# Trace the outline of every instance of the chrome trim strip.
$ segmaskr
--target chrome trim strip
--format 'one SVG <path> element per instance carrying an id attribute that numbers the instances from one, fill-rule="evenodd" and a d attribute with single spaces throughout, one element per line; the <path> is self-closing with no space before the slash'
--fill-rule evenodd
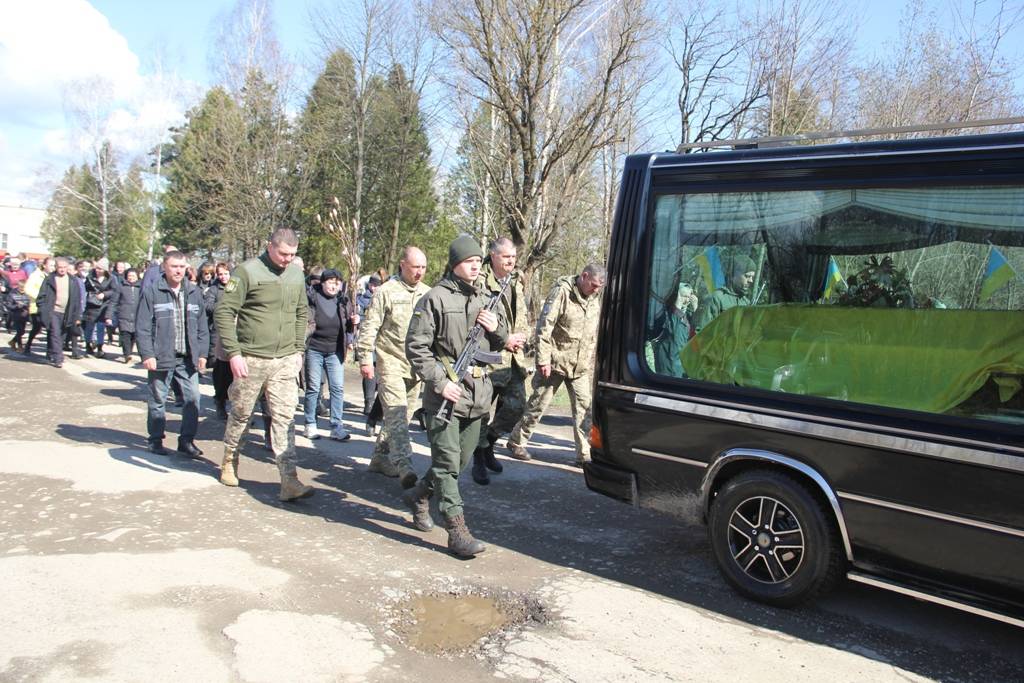
<path id="1" fill-rule="evenodd" d="M 638 448 L 632 448 L 632 453 L 638 455 L 646 456 L 669 461 L 671 462 L 689 465 L 704 468 L 708 467 L 708 463 L 667 454 L 656 452 Z"/>
<path id="2" fill-rule="evenodd" d="M 914 507 L 840 491 L 836 494 L 842 499 L 885 508 L 907 513 L 936 519 L 957 524 L 974 527 L 992 532 L 1024 538 L 1024 530 L 994 524 Z"/>
<path id="3" fill-rule="evenodd" d="M 1024 456 L 1024 448 L 1001 445 L 995 446 L 1013 453 L 1009 454 L 934 442 L 927 439 L 931 435 L 911 430 L 900 430 L 815 415 L 813 423 L 803 414 L 749 406 L 701 398 L 699 403 L 677 395 L 604 382 L 599 382 L 600 386 L 636 394 L 634 401 L 636 404 L 717 419 L 755 425 L 775 430 L 910 453 L 924 457 L 972 463 L 1015 472 L 1024 472 L 1024 460 L 1016 456 Z M 994 444 L 948 436 L 950 441 L 969 446 L 992 448 Z"/>
<path id="4" fill-rule="evenodd" d="M 769 451 L 754 449 L 731 449 L 715 460 L 707 470 L 701 483 L 700 492 L 701 510 L 707 511 L 710 505 L 711 487 L 718 473 L 724 465 L 737 460 L 756 460 L 772 462 L 795 470 L 805 475 L 815 482 L 827 499 L 833 511 L 840 531 L 847 560 L 853 562 L 852 548 L 844 516 L 837 497 L 831 487 L 821 474 L 807 464 L 787 456 Z"/>
<path id="5" fill-rule="evenodd" d="M 938 596 L 911 588 L 904 585 L 851 571 L 847 573 L 847 578 L 853 581 L 901 594 L 921 600 L 941 605 L 998 621 L 1024 629 L 1024 620 L 1013 617 L 951 599 Z"/>
<path id="6" fill-rule="evenodd" d="M 944 148 L 919 150 L 879 151 L 870 153 L 818 155 L 805 154 L 785 157 L 723 160 L 706 159 L 696 162 L 658 165 L 658 169 L 681 168 L 699 168 L 712 165 L 733 165 L 757 163 L 771 164 L 795 161 L 812 161 L 834 159 L 866 159 L 906 155 L 941 154 L 963 152 L 983 152 L 997 150 L 1015 150 L 1024 149 L 1021 145 L 1015 144 L 1002 145 Z M 712 156 L 713 153 L 699 155 L 703 157 Z"/>

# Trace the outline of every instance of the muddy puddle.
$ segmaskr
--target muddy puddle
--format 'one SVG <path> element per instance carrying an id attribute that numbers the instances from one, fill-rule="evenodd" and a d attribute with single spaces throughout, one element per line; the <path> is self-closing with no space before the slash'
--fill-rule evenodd
<path id="1" fill-rule="evenodd" d="M 423 596 L 414 599 L 410 605 L 413 622 L 410 626 L 409 641 L 413 647 L 426 651 L 444 651 L 464 649 L 506 625 L 508 618 L 499 608 L 496 601 L 492 598 L 473 595 L 446 595 L 442 596 Z"/>
<path id="2" fill-rule="evenodd" d="M 500 635 L 506 635 L 529 622 L 546 622 L 547 616 L 544 609 L 536 600 L 515 594 L 474 590 L 470 592 L 447 592 L 427 593 L 410 597 L 397 607 L 393 624 L 409 646 L 422 652 L 445 654 L 459 654 L 475 648 Z"/>

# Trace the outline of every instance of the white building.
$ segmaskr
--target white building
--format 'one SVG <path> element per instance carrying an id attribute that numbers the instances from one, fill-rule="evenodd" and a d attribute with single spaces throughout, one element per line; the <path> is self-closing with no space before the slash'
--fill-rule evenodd
<path id="1" fill-rule="evenodd" d="M 0 204 L 0 253 L 4 254 L 11 253 L 15 254 L 25 252 L 28 257 L 38 257 L 49 254 L 49 248 L 39 232 L 46 214 L 44 209 Z"/>

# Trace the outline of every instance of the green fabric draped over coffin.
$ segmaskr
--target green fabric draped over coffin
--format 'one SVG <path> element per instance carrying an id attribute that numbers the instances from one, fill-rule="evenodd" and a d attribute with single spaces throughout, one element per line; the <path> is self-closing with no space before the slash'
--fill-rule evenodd
<path id="1" fill-rule="evenodd" d="M 692 379 L 936 413 L 947 412 L 975 393 L 991 376 L 999 386 L 999 400 L 1006 402 L 1021 389 L 1021 379 L 1024 375 L 1024 312 L 918 309 L 853 308 L 817 305 L 784 304 L 771 306 L 738 307 L 725 311 L 681 349 L 680 355 L 686 375 Z"/>

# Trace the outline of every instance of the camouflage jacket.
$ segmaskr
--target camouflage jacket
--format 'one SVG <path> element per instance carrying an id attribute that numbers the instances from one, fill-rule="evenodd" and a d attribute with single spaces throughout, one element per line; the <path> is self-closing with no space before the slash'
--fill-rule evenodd
<path id="1" fill-rule="evenodd" d="M 580 377 L 590 373 L 595 349 L 601 300 L 598 294 L 585 298 L 576 283 L 576 276 L 563 276 L 557 280 L 546 300 L 537 323 L 537 366 L 551 365 L 553 371 L 570 378 Z"/>
<path id="2" fill-rule="evenodd" d="M 360 325 L 356 347 L 356 356 L 361 366 L 373 365 L 376 359 L 377 372 L 394 376 L 399 375 L 405 378 L 412 378 L 412 372 L 405 353 L 405 339 L 414 308 L 430 288 L 421 282 L 413 286 L 408 285 L 399 277 L 393 277 L 381 285 L 375 293 Z"/>
<path id="3" fill-rule="evenodd" d="M 497 310 L 504 316 L 509 335 L 522 332 L 529 340 L 530 332 L 525 297 L 522 284 L 517 274 L 513 274 L 513 280 L 502 299 Z M 492 369 L 513 367 L 520 370 L 524 375 L 529 366 L 524 348 L 514 352 L 502 349 L 502 364 Z M 481 271 L 481 276 L 487 289 L 492 295 L 500 291 L 501 285 L 493 273 L 491 266 L 487 263 Z"/>
<path id="4" fill-rule="evenodd" d="M 419 302 L 408 330 L 406 345 L 406 353 L 415 373 L 424 380 L 423 408 L 435 414 L 443 402 L 441 392 L 451 377 L 452 367 L 463 348 L 479 312 L 487 304 L 489 297 L 484 288 L 468 284 L 449 273 Z M 485 371 L 467 374 L 461 385 L 463 393 L 453 412 L 456 417 L 478 418 L 490 411 L 493 386 Z M 498 351 L 503 347 L 508 335 L 505 318 L 498 314 L 498 328 L 492 333 L 484 333 L 480 347 L 486 351 Z"/>

